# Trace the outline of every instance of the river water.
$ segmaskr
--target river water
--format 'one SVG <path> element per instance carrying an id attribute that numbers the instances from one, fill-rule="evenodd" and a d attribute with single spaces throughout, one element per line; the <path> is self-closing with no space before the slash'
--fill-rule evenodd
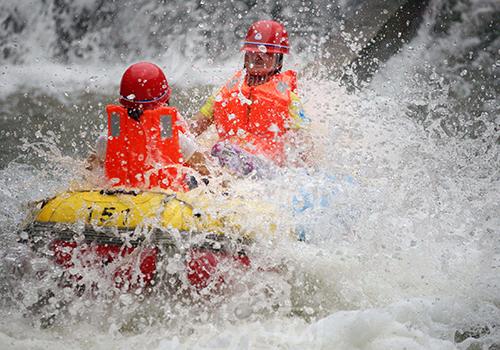
<path id="1" fill-rule="evenodd" d="M 54 279 L 35 277 L 38 262 L 16 240 L 16 233 L 27 215 L 29 202 L 50 197 L 78 183 L 98 180 L 84 169 L 83 160 L 105 125 L 104 106 L 116 99 L 119 79 L 126 65 L 136 56 L 153 60 L 164 68 L 174 87 L 172 101 L 186 117 L 196 112 L 213 88 L 223 83 L 241 65 L 242 55 L 234 53 L 234 32 L 225 47 L 194 48 L 206 34 L 203 13 L 216 14 L 214 36 L 225 41 L 223 12 L 189 2 L 147 2 L 144 9 L 119 8 L 89 0 L 73 6 L 55 1 L 50 9 L 35 8 L 41 14 L 36 19 L 27 0 L 12 8 L 6 1 L 1 6 L 39 30 L 25 32 L 11 22 L 3 28 L 14 37 L 10 42 L 2 35 L 5 62 L 0 66 L 0 129 L 2 151 L 0 155 L 0 275 L 0 349 L 248 349 L 498 349 L 500 345 L 500 209 L 499 136 L 500 6 L 494 0 L 431 1 L 417 35 L 385 63 L 361 89 L 347 89 L 335 78 L 321 45 L 308 52 L 304 39 L 296 40 L 303 49 L 286 61 L 287 67 L 300 71 L 300 89 L 315 145 L 313 169 L 286 169 L 276 178 L 261 181 L 241 180 L 231 187 L 232 195 L 273 206 L 277 214 L 270 219 L 250 211 L 245 225 L 257 227 L 268 219 L 277 225 L 276 233 L 260 231 L 250 254 L 255 267 L 245 272 L 230 272 L 230 286 L 222 293 L 159 292 L 144 298 L 140 294 L 105 295 L 76 297 L 71 291 L 60 290 L 50 303 L 69 300 L 50 328 L 40 327 L 40 314 L 29 313 L 28 306 L 37 300 L 39 292 L 58 284 Z M 277 9 L 269 3 L 234 2 L 232 10 L 245 16 L 229 23 L 236 34 L 241 23 L 269 13 L 292 19 L 289 24 L 296 29 L 311 20 L 311 31 L 291 31 L 312 41 L 335 26 L 313 12 L 341 22 L 343 10 L 357 2 L 342 1 L 335 11 L 320 1 L 317 8 L 304 1 L 301 7 L 294 1 Z M 170 29 L 184 35 L 162 55 L 160 34 L 169 36 L 153 19 L 178 18 L 190 8 L 186 19 Z M 101 5 L 102 17 L 88 17 L 84 35 L 71 27 L 72 13 Z M 131 25 L 136 31 L 121 32 L 102 24 L 107 20 L 124 21 L 129 13 L 138 13 Z M 110 45 L 113 35 L 119 40 L 131 40 L 129 57 Z M 290 226 L 299 227 L 306 235 L 305 243 L 287 237 Z M 151 29 L 147 43 L 138 43 L 141 31 Z M 346 43 L 354 47 L 357 41 L 345 34 Z M 198 26 L 186 31 L 188 19 Z M 48 10 L 60 21 L 49 22 Z M 224 199 L 215 197 L 214 206 Z M 218 61 L 213 52 L 222 52 Z M 162 15 L 165 8 L 173 11 Z"/>

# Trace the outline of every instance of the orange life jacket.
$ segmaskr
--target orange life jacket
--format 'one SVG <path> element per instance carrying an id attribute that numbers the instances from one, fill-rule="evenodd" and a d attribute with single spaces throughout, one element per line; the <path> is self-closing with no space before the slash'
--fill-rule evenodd
<path id="1" fill-rule="evenodd" d="M 108 117 L 108 137 L 105 161 L 105 174 L 114 186 L 145 188 L 170 188 L 174 190 L 186 190 L 183 175 L 180 170 L 182 161 L 180 152 L 177 125 L 178 116 L 176 108 L 170 107 L 160 107 L 156 109 L 144 111 L 138 121 L 129 117 L 127 111 L 124 107 L 116 105 L 108 105 L 106 109 Z"/>
<path id="2" fill-rule="evenodd" d="M 284 135 L 287 131 L 289 119 L 289 108 L 291 101 L 290 92 L 296 90 L 296 73 L 290 70 L 273 76 L 267 83 L 256 86 L 248 86 L 241 71 L 236 73 L 219 92 L 214 101 L 214 120 L 217 130 L 220 139 L 235 143 L 250 153 L 264 156 L 279 165 L 283 165 L 285 157 Z"/>

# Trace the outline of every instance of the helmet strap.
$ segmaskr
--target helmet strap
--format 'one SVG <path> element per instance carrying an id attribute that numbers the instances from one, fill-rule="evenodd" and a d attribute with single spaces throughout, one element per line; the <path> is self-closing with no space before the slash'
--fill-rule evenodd
<path id="1" fill-rule="evenodd" d="M 278 53 L 280 54 L 277 54 L 275 66 L 276 67 L 275 74 L 280 73 L 282 69 L 283 66 L 284 56 L 282 53 Z"/>

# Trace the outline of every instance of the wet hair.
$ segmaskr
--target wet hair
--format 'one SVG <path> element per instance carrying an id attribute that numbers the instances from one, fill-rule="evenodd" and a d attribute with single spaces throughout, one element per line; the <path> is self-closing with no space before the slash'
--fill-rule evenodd
<path id="1" fill-rule="evenodd" d="M 127 108 L 128 116 L 135 120 L 135 121 L 139 121 L 140 118 L 143 113 L 143 111 L 142 109 L 132 108 Z"/>
<path id="2" fill-rule="evenodd" d="M 135 121 L 139 121 L 140 118 L 144 112 L 144 110 L 140 108 L 128 108 L 127 110 L 128 116 L 135 120 Z M 168 106 L 169 104 L 169 100 L 168 100 L 163 103 L 164 104 Z"/>

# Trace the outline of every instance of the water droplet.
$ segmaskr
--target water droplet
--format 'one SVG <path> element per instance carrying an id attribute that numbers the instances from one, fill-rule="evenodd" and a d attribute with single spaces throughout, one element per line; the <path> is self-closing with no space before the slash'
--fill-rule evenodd
<path id="1" fill-rule="evenodd" d="M 268 129 L 270 132 L 277 133 L 281 130 L 279 128 L 274 122 Z"/>

